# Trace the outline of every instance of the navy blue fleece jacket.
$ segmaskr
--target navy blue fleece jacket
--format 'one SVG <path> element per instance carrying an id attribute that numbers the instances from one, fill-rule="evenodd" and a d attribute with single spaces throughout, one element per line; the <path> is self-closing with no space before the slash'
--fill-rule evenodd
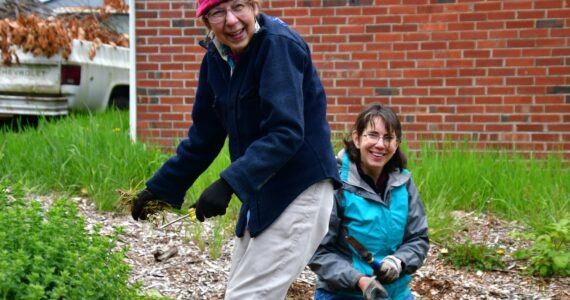
<path id="1" fill-rule="evenodd" d="M 257 18 L 260 28 L 238 61 L 232 75 L 228 64 L 211 42 L 201 64 L 199 82 L 192 112 L 193 123 L 188 132 L 188 137 L 179 144 L 175 155 L 168 160 L 147 183 L 147 187 L 161 199 L 177 207 L 181 206 L 186 192 L 196 179 L 211 163 L 223 147 L 225 139 L 229 136 L 229 150 L 232 164 L 219 175 L 227 181 L 242 202 L 242 206 L 235 233 L 242 237 L 247 221 L 246 212 L 250 212 L 248 227 L 252 236 L 258 235 L 274 221 L 298 195 L 312 184 L 325 179 L 332 179 L 339 188 L 338 172 L 330 139 L 330 129 L 326 117 L 326 95 L 311 59 L 309 48 L 300 36 L 278 19 L 260 13 Z"/>

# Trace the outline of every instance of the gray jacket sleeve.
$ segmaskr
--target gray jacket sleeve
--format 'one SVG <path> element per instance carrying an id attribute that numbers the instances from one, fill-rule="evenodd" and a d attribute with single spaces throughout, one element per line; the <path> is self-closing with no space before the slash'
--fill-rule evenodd
<path id="1" fill-rule="evenodd" d="M 408 194 L 409 192 L 408 219 L 402 244 L 394 254 L 398 258 L 403 262 L 403 273 L 408 274 L 412 274 L 423 265 L 424 261 L 429 249 L 428 228 L 426 214 L 417 189 L 412 179 L 410 179 L 407 184 Z"/>
<path id="2" fill-rule="evenodd" d="M 342 195 L 342 189 L 335 192 L 335 201 L 331 215 L 328 232 L 310 261 L 309 266 L 318 276 L 317 288 L 322 288 L 329 291 L 350 290 L 350 289 L 359 290 L 357 283 L 361 276 L 366 276 L 354 268 L 352 264 L 350 251 L 344 239 L 346 232 L 343 232 L 342 223 L 340 207 L 340 203 Z"/>

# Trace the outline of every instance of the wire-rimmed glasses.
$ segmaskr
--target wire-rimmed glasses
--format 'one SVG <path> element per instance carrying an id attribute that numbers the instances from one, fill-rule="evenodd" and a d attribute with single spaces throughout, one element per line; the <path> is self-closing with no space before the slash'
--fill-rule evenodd
<path id="1" fill-rule="evenodd" d="M 379 142 L 381 140 L 385 146 L 389 145 L 394 139 L 395 141 L 395 136 L 390 134 L 382 135 L 376 132 L 370 132 L 366 134 L 362 134 L 363 137 L 367 138 L 367 139 L 375 144 Z"/>
<path id="2" fill-rule="evenodd" d="M 229 7 L 225 9 L 221 8 L 214 8 L 205 16 L 211 24 L 216 24 L 224 22 L 227 16 L 229 10 L 235 16 L 239 18 L 245 16 L 245 14 L 249 12 L 250 6 L 246 1 L 242 0 L 237 0 L 232 3 Z"/>

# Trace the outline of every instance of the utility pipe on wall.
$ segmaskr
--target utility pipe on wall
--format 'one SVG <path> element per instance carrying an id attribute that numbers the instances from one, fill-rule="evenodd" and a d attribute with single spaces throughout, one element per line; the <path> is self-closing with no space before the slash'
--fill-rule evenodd
<path id="1" fill-rule="evenodd" d="M 130 136 L 132 141 L 135 142 L 136 140 L 137 118 L 137 110 L 136 79 L 136 47 L 135 43 L 136 39 L 135 34 L 135 0 L 129 0 L 129 46 L 130 50 L 129 63 L 130 68 L 129 81 L 129 120 Z"/>

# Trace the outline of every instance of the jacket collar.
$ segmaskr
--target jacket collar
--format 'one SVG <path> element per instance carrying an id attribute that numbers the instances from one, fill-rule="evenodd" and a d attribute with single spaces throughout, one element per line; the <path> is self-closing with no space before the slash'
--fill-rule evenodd
<path id="1" fill-rule="evenodd" d="M 377 195 L 375 191 L 359 175 L 356 164 L 348 159 L 348 155 L 343 148 L 337 155 L 337 165 L 339 168 L 341 181 L 345 187 L 349 186 L 353 189 L 363 190 L 370 196 L 366 196 L 374 199 L 373 195 Z M 398 170 L 390 173 L 386 190 L 387 192 L 394 187 L 400 186 L 406 183 L 410 179 L 411 175 L 409 172 L 402 172 Z"/>

